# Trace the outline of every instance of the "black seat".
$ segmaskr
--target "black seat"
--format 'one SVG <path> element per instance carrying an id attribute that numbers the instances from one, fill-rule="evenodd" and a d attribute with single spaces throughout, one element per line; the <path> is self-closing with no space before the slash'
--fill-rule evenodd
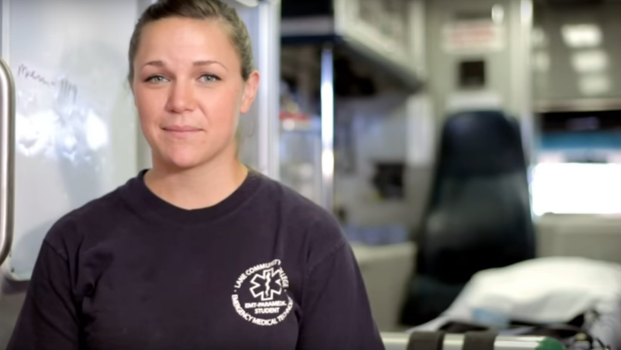
<path id="1" fill-rule="evenodd" d="M 520 136 L 519 125 L 515 120 L 498 111 L 459 112 L 449 117 L 443 127 L 434 180 L 430 198 L 420 229 L 415 238 L 419 247 L 415 272 L 411 282 L 402 315 L 402 323 L 409 325 L 419 325 L 437 317 L 448 308 L 474 273 L 486 269 L 506 266 L 535 257 L 534 231 L 531 216 L 526 164 Z"/>

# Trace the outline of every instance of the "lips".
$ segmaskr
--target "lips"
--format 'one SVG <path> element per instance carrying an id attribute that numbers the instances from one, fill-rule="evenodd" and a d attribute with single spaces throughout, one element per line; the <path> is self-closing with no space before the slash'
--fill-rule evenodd
<path id="1" fill-rule="evenodd" d="M 172 125 L 174 126 L 169 126 L 163 127 L 163 130 L 171 132 L 196 132 L 201 130 L 200 128 L 192 127 L 193 126 L 179 125 Z"/>
<path id="2" fill-rule="evenodd" d="M 202 129 L 191 126 L 183 125 L 174 125 L 162 127 L 162 129 L 166 135 L 175 139 L 185 139 L 194 137 L 195 135 L 199 135 L 202 131 Z"/>

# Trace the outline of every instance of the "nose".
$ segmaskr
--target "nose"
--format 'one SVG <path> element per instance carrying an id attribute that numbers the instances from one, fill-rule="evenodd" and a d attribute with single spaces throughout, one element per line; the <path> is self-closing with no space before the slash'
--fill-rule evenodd
<path id="1" fill-rule="evenodd" d="M 188 111 L 192 111 L 196 106 L 196 101 L 194 87 L 190 82 L 186 82 L 178 80 L 173 83 L 167 103 L 167 108 L 170 112 L 177 113 L 182 113 Z"/>

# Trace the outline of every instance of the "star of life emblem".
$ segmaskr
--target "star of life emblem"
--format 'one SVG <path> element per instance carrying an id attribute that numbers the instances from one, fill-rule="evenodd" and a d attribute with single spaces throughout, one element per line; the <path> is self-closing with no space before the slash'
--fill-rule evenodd
<path id="1" fill-rule="evenodd" d="M 255 274 L 252 279 L 251 282 L 252 287 L 250 289 L 251 294 L 255 298 L 259 298 L 263 301 L 272 301 L 275 295 L 281 295 L 283 290 L 282 285 L 282 279 L 279 272 L 283 270 L 274 270 L 273 268 L 268 270 L 263 270 L 263 274 Z M 276 288 L 273 287 L 272 282 L 273 280 Z"/>
<path id="2" fill-rule="evenodd" d="M 281 265 L 281 261 L 277 259 L 268 263 L 260 264 L 252 267 L 248 269 L 237 278 L 234 288 L 232 299 L 233 306 L 238 315 L 247 321 L 260 326 L 273 326 L 285 320 L 293 307 L 293 301 L 287 293 L 289 286 L 289 280 Z"/>

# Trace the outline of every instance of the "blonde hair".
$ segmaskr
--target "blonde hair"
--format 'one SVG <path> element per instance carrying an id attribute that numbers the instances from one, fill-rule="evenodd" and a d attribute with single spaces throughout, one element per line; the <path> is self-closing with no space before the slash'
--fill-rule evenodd
<path id="1" fill-rule="evenodd" d="M 158 2 L 148 7 L 142 14 L 136 25 L 130 41 L 129 54 L 129 70 L 128 79 L 131 84 L 135 73 L 133 66 L 133 62 L 140 43 L 141 32 L 145 25 L 165 18 L 178 17 L 205 20 L 216 20 L 222 22 L 228 30 L 231 41 L 239 57 L 241 64 L 241 75 L 244 81 L 247 81 L 254 68 L 254 64 L 251 41 L 246 27 L 244 23 L 239 17 L 235 9 L 225 4 L 218 0 L 159 0 Z"/>

